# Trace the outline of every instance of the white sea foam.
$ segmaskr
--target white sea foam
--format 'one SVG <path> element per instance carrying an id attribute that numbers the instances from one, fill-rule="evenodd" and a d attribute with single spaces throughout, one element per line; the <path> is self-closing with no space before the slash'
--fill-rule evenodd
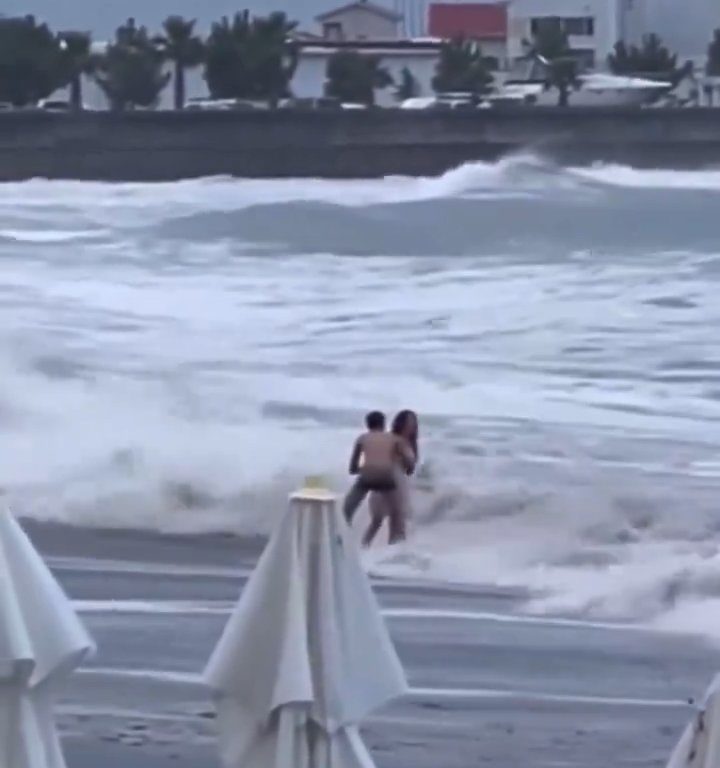
<path id="1" fill-rule="evenodd" d="M 573 168 L 570 173 L 580 178 L 603 184 L 634 189 L 668 189 L 691 190 L 720 191 L 720 170 L 710 170 L 683 171 L 660 169 L 647 169 L 643 170 L 617 165 L 606 165 L 589 168 Z"/>
<path id="2" fill-rule="evenodd" d="M 7 239 L 25 243 L 51 244 L 52 243 L 63 244 L 75 241 L 89 240 L 97 238 L 107 233 L 101 230 L 79 230 L 75 231 L 65 230 L 51 230 L 47 229 L 41 230 L 0 229 L 0 239 Z"/>
<path id="3" fill-rule="evenodd" d="M 169 183 L 144 184 L 138 183 L 113 184 L 86 182 L 62 182 L 39 180 L 4 184 L 0 190 L 0 210 L 16 212 L 19 205 L 30 214 L 60 205 L 75 208 L 90 220 L 98 220 L 107 225 L 117 223 L 115 213 L 118 206 L 126 223 L 143 223 L 202 210 L 231 211 L 259 205 L 273 205 L 296 202 L 315 202 L 352 207 L 409 203 L 456 197 L 479 192 L 501 195 L 514 192 L 532 191 L 546 193 L 553 188 L 574 190 L 586 183 L 633 189 L 674 189 L 720 191 L 720 171 L 708 170 L 691 171 L 643 170 L 614 165 L 561 169 L 531 154 L 520 153 L 495 163 L 470 162 L 436 177 L 391 177 L 375 180 L 325 180 L 321 179 L 245 180 L 218 177 Z M 60 236 L 62 232 L 33 234 L 13 229 L 10 235 L 19 238 Z M 93 232 L 79 231 L 76 236 L 89 237 Z"/>
<path id="4" fill-rule="evenodd" d="M 415 407 L 423 416 L 424 479 L 417 495 L 416 537 L 407 550 L 373 551 L 368 567 L 382 576 L 504 585 L 528 593 L 529 610 L 609 620 L 642 620 L 662 628 L 720 632 L 701 612 L 720 595 L 718 522 L 720 395 L 717 211 L 720 177 L 716 171 L 681 173 L 610 167 L 563 170 L 529 155 L 494 164 L 472 163 L 435 179 L 239 181 L 220 178 L 156 185 L 34 181 L 0 186 L 5 239 L 0 236 L 0 405 L 2 482 L 15 509 L 28 515 L 83 524 L 175 531 L 270 531 L 290 489 L 308 473 L 323 473 L 342 490 L 348 449 L 367 407 Z"/>

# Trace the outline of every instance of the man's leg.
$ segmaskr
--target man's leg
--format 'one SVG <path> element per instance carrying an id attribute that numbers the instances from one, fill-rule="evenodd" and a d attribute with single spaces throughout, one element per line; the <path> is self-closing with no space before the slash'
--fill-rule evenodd
<path id="1" fill-rule="evenodd" d="M 368 547 L 370 546 L 380 530 L 384 521 L 388 516 L 388 509 L 387 500 L 384 493 L 375 491 L 370 494 L 369 501 L 369 505 L 371 521 L 363 538 L 363 546 Z"/>
<path id="2" fill-rule="evenodd" d="M 357 478 L 344 500 L 343 507 L 344 517 L 350 525 L 355 513 L 364 500 L 369 490 L 361 478 Z"/>

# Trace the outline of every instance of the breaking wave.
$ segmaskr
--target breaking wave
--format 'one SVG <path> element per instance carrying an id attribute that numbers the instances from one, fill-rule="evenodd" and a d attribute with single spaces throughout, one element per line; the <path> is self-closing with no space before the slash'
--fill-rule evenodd
<path id="1" fill-rule="evenodd" d="M 6 437 L 0 446 L 6 497 L 21 514 L 84 525 L 175 531 L 267 532 L 284 506 L 286 494 L 306 473 L 324 473 L 338 490 L 344 488 L 345 455 L 366 408 L 414 407 L 422 414 L 425 463 L 418 483 L 413 542 L 404 549 L 373 551 L 367 566 L 380 575 L 499 585 L 527 594 L 528 610 L 642 620 L 666 629 L 694 629 L 720 637 L 713 609 L 720 597 L 720 357 L 717 353 L 720 171 L 681 172 L 614 167 L 562 168 L 529 154 L 491 164 L 471 163 L 434 179 L 240 181 L 220 178 L 156 185 L 34 181 L 0 186 L 0 420 Z"/>

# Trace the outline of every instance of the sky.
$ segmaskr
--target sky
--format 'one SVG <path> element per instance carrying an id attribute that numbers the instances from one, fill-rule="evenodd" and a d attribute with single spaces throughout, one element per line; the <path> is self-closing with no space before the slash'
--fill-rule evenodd
<path id="1" fill-rule="evenodd" d="M 301 22 L 303 28 L 312 30 L 314 17 L 319 13 L 344 4 L 342 0 L 1 0 L 0 11 L 7 16 L 33 14 L 40 20 L 47 21 L 53 29 L 75 29 L 93 32 L 94 39 L 108 39 L 117 27 L 129 17 L 134 17 L 138 22 L 156 30 L 167 16 L 177 14 L 190 18 L 197 18 L 201 29 L 208 29 L 211 22 L 225 15 L 230 15 L 247 7 L 251 12 L 264 13 L 274 10 L 284 10 L 293 18 Z M 381 0 L 385 5 L 392 6 L 392 0 Z"/>
<path id="2" fill-rule="evenodd" d="M 307 31 L 315 30 L 314 17 L 319 13 L 344 4 L 345 0 L 0 0 L 0 13 L 15 15 L 34 13 L 38 18 L 47 21 L 54 30 L 76 29 L 91 32 L 96 40 L 110 39 L 117 27 L 130 16 L 156 31 L 167 16 L 175 14 L 198 19 L 200 31 L 208 30 L 211 22 L 225 15 L 230 15 L 246 7 L 256 13 L 266 13 L 272 10 L 284 10 Z M 652 17 L 656 31 L 683 57 L 704 52 L 712 30 L 720 25 L 720 0 L 632 0 L 648 8 L 648 17 Z M 389 7 L 407 7 L 412 0 L 373 0 Z M 426 0 L 414 0 L 420 4 Z"/>

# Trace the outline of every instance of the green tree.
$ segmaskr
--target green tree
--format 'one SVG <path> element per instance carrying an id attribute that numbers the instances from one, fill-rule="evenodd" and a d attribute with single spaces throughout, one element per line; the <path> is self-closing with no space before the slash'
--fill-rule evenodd
<path id="1" fill-rule="evenodd" d="M 33 16 L 27 16 L 23 18 L 12 18 L 0 19 L 0 101 L 7 102 L 19 107 L 35 104 L 40 100 L 47 97 L 63 85 L 62 68 L 62 53 L 59 41 L 46 24 L 38 24 Z"/>
<path id="2" fill-rule="evenodd" d="M 250 17 L 249 11 L 234 15 L 232 21 L 226 17 L 214 24 L 206 44 L 205 78 L 212 97 L 218 99 L 249 99 L 266 100 L 274 106 L 279 99 L 290 95 L 290 83 L 297 68 L 299 49 L 292 37 L 296 24 L 283 13 L 277 12 L 265 17 Z"/>
<path id="3" fill-rule="evenodd" d="M 162 91 L 170 80 L 170 73 L 164 73 L 164 56 L 156 41 L 150 37 L 144 27 L 136 27 L 134 20 L 130 18 L 126 24 L 118 28 L 114 41 L 102 56 L 98 57 L 95 79 L 105 94 L 113 110 L 123 110 L 138 107 L 150 107 L 156 105 Z"/>
<path id="4" fill-rule="evenodd" d="M 711 77 L 720 77 L 720 29 L 716 29 L 712 40 L 708 47 L 706 66 L 706 74 Z"/>
<path id="5" fill-rule="evenodd" d="M 640 46 L 634 45 L 627 45 L 622 41 L 615 44 L 613 52 L 608 56 L 608 67 L 614 74 L 642 76 L 653 79 L 667 80 L 675 85 L 693 69 L 691 62 L 678 66 L 678 56 L 674 54 L 663 44 L 662 39 L 655 33 L 644 36 Z"/>
<path id="6" fill-rule="evenodd" d="M 558 106 L 563 107 L 568 106 L 571 91 L 578 87 L 578 73 L 577 60 L 572 54 L 568 38 L 559 19 L 548 17 L 540 21 L 533 39 L 530 55 L 536 58 L 545 66 L 545 89 L 555 88 L 558 92 Z"/>
<path id="7" fill-rule="evenodd" d="M 375 103 L 375 91 L 386 88 L 394 83 L 389 72 L 382 66 L 379 57 L 371 55 L 362 54 L 353 50 L 340 50 L 330 56 L 327 62 L 325 91 L 327 96 L 339 99 L 339 101 L 362 104 L 372 107 Z"/>
<path id="8" fill-rule="evenodd" d="M 97 62 L 97 58 L 93 54 L 90 34 L 74 31 L 59 33 L 58 38 L 61 51 L 63 74 L 63 79 L 70 89 L 70 102 L 73 110 L 78 111 L 83 110 L 82 85 L 82 75 L 90 75 L 94 73 Z"/>
<path id="9" fill-rule="evenodd" d="M 432 84 L 434 90 L 438 93 L 458 92 L 469 93 L 477 97 L 488 92 L 493 81 L 493 77 L 487 62 L 478 43 L 460 38 L 456 38 L 442 44 L 439 58 Z"/>
<path id="10" fill-rule="evenodd" d="M 156 40 L 166 59 L 172 62 L 174 67 L 174 109 L 179 110 L 184 109 L 186 97 L 185 74 L 186 69 L 199 66 L 204 61 L 204 44 L 200 37 L 195 34 L 196 20 L 187 20 L 179 16 L 169 16 L 163 24 L 163 34 Z"/>
<path id="11" fill-rule="evenodd" d="M 408 67 L 404 67 L 401 72 L 401 79 L 395 90 L 395 98 L 400 102 L 419 96 L 421 92 L 420 84 L 419 83 Z"/>

